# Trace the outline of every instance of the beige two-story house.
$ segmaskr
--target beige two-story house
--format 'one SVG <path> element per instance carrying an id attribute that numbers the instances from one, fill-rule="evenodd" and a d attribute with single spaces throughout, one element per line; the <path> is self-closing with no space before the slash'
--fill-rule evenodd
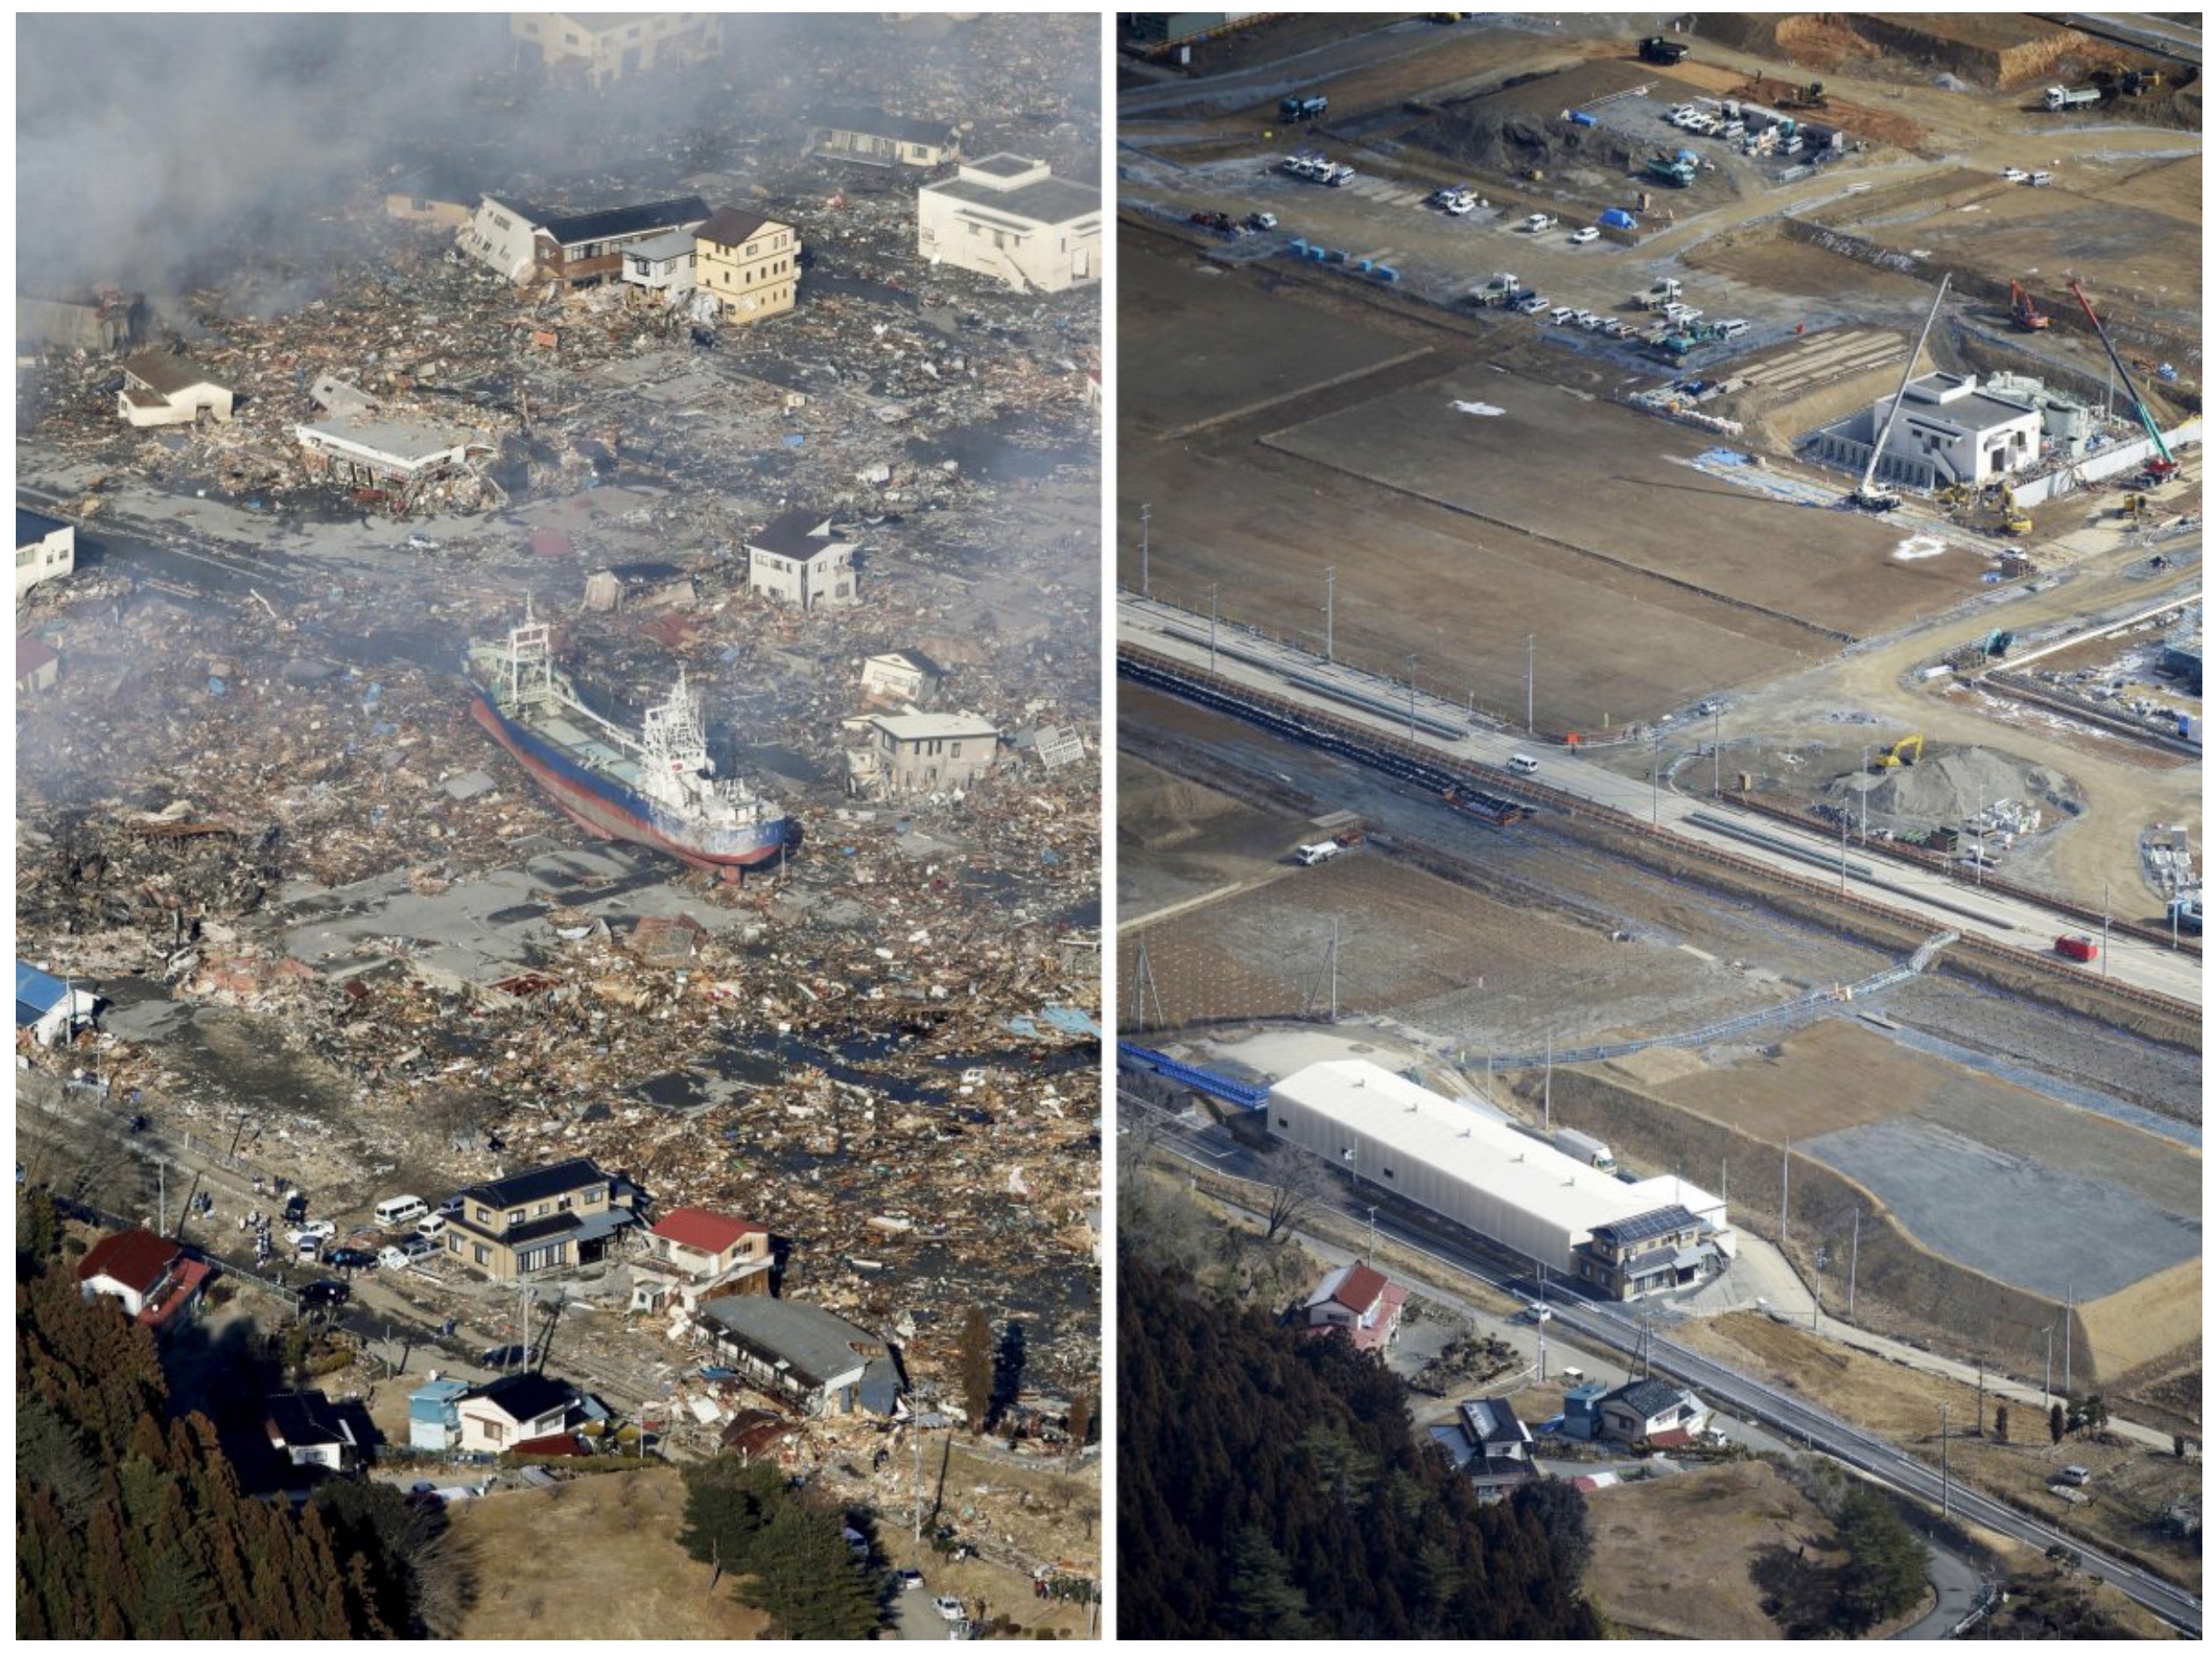
<path id="1" fill-rule="evenodd" d="M 794 309 L 798 282 L 799 237 L 789 225 L 739 209 L 725 206 L 696 227 L 696 287 L 715 300 L 719 320 L 746 325 Z"/>
<path id="2" fill-rule="evenodd" d="M 458 1193 L 459 1211 L 450 1213 L 445 1232 L 448 1259 L 496 1282 L 512 1282 L 530 1275 L 570 1269 L 596 1260 L 638 1218 L 626 1202 L 617 1202 L 614 1180 L 588 1158 L 580 1158 L 470 1187 Z"/>

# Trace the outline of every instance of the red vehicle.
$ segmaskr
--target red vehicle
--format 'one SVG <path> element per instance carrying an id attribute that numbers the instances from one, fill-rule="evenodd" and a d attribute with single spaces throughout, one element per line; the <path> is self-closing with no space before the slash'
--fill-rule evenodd
<path id="1" fill-rule="evenodd" d="M 2097 942 L 2087 936 L 2070 934 L 2057 939 L 2055 947 L 2060 954 L 2071 960 L 2082 962 L 2095 961 L 2099 953 Z"/>

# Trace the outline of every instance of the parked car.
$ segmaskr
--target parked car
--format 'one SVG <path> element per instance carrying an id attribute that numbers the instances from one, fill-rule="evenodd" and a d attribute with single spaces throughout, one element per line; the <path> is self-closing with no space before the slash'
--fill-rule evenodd
<path id="1" fill-rule="evenodd" d="M 1569 245 L 1583 245 L 1599 239 L 1600 232 L 1594 226 L 1586 226 L 1573 232 L 1567 239 Z"/>
<path id="2" fill-rule="evenodd" d="M 503 1370 L 520 1367 L 527 1358 L 526 1349 L 519 1345 L 510 1344 L 488 1349 L 478 1355 L 477 1362 L 484 1368 Z"/>
<path id="3" fill-rule="evenodd" d="M 331 1280 L 318 1280 L 304 1286 L 299 1292 L 303 1309 L 318 1309 L 333 1308 L 342 1305 L 350 1299 L 350 1288 L 345 1283 Z"/>
<path id="4" fill-rule="evenodd" d="M 2030 176 L 2028 171 L 2016 167 L 2009 167 L 2003 169 L 2002 176 L 2006 182 L 2015 183 L 2026 183 Z"/>
<path id="5" fill-rule="evenodd" d="M 325 1257 L 325 1263 L 340 1270 L 367 1270 L 375 1268 L 377 1263 L 377 1255 L 371 1251 L 356 1247 L 344 1246 L 330 1250 Z"/>
<path id="6" fill-rule="evenodd" d="M 444 1253 L 443 1246 L 439 1241 L 418 1233 L 412 1233 L 398 1240 L 397 1246 L 410 1261 Z"/>
<path id="7" fill-rule="evenodd" d="M 288 1233 L 288 1240 L 296 1245 L 311 1237 L 319 1241 L 335 1237 L 337 1228 L 333 1222 L 327 1219 L 304 1223 Z"/>
<path id="8" fill-rule="evenodd" d="M 301 1234 L 295 1242 L 296 1258 L 302 1261 L 319 1261 L 323 1241 L 322 1238 L 310 1234 Z"/>
<path id="9" fill-rule="evenodd" d="M 283 1203 L 282 1217 L 286 1223 L 297 1225 L 306 1219 L 308 1210 L 307 1200 L 303 1193 L 294 1190 L 288 1195 Z"/>
<path id="10" fill-rule="evenodd" d="M 919 1570 L 905 1567 L 896 1573 L 896 1579 L 900 1589 L 905 1591 L 920 1590 L 924 1585 L 923 1575 Z"/>
<path id="11" fill-rule="evenodd" d="M 1516 300 L 1511 308 L 1516 312 L 1525 315 L 1534 315 L 1547 309 L 1549 305 L 1548 297 L 1538 293 L 1528 293 Z"/>
<path id="12" fill-rule="evenodd" d="M 412 1263 L 412 1258 L 400 1247 L 396 1246 L 388 1246 L 378 1251 L 377 1261 L 382 1268 L 391 1270 L 403 1270 Z"/>
<path id="13" fill-rule="evenodd" d="M 959 1598 L 948 1596 L 938 1596 L 932 1602 L 933 1609 L 947 1622 L 959 1623 L 966 1620 L 964 1608 Z"/>

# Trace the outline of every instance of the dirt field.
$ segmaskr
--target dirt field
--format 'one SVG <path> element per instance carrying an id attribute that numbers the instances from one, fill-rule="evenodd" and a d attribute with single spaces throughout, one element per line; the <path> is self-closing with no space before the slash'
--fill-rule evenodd
<path id="1" fill-rule="evenodd" d="M 681 1527 L 684 1499 L 681 1474 L 673 1468 L 586 1477 L 542 1491 L 508 1492 L 460 1504 L 453 1510 L 453 1534 L 476 1553 L 482 1592 L 460 1632 L 461 1639 L 754 1639 L 767 1626 L 766 1614 L 735 1603 L 727 1582 L 710 1593 L 710 1568 L 691 1561 L 673 1539 Z M 580 1568 L 579 1546 L 588 1538 L 589 1568 Z M 578 1594 L 580 1571 L 590 1591 Z"/>
<path id="2" fill-rule="evenodd" d="M 2200 1488 L 2198 1464 L 2176 1462 L 2169 1453 L 2119 1442 L 2104 1445 L 2078 1435 L 2054 1447 L 2034 1405 L 2011 1404 L 2009 1443 L 1974 1436 L 1975 1388 L 1816 1340 L 1804 1331 L 1745 1311 L 1683 1327 L 1679 1335 L 1685 1344 L 1765 1376 L 1872 1430 L 1910 1446 L 1925 1461 L 1939 1452 L 1943 1404 L 1950 1405 L 1952 1475 L 2080 1534 L 2094 1543 L 2123 1547 L 2157 1564 L 2162 1574 L 2196 1590 L 2201 1582 L 2201 1563 L 2194 1549 L 2164 1538 L 2149 1523 L 2165 1504 Z M 2091 1504 L 2073 1509 L 2048 1492 L 2059 1468 L 2072 1462 L 2091 1468 Z M 1994 1403 L 1984 1400 L 1983 1426 L 1994 1436 Z"/>
<path id="3" fill-rule="evenodd" d="M 1589 1499 L 1589 1514 L 1595 1546 L 1588 1580 L 1590 1596 L 1613 1628 L 1623 1633 L 1677 1639 L 1779 1639 L 1786 1632 L 1760 1608 L 1764 1596 L 1752 1578 L 1759 1553 L 1774 1547 L 1827 1566 L 1840 1561 L 1832 1525 L 1772 1465 L 1748 1461 L 1693 1470 L 1600 1491 Z"/>

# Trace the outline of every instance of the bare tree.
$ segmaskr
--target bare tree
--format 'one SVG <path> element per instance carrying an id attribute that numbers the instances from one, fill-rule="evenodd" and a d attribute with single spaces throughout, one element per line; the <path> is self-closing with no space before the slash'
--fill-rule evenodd
<path id="1" fill-rule="evenodd" d="M 1295 1146 L 1283 1146 L 1267 1157 L 1265 1241 L 1271 1242 L 1295 1227 L 1298 1220 L 1329 1190 L 1329 1175 L 1318 1160 L 1310 1153 Z"/>

